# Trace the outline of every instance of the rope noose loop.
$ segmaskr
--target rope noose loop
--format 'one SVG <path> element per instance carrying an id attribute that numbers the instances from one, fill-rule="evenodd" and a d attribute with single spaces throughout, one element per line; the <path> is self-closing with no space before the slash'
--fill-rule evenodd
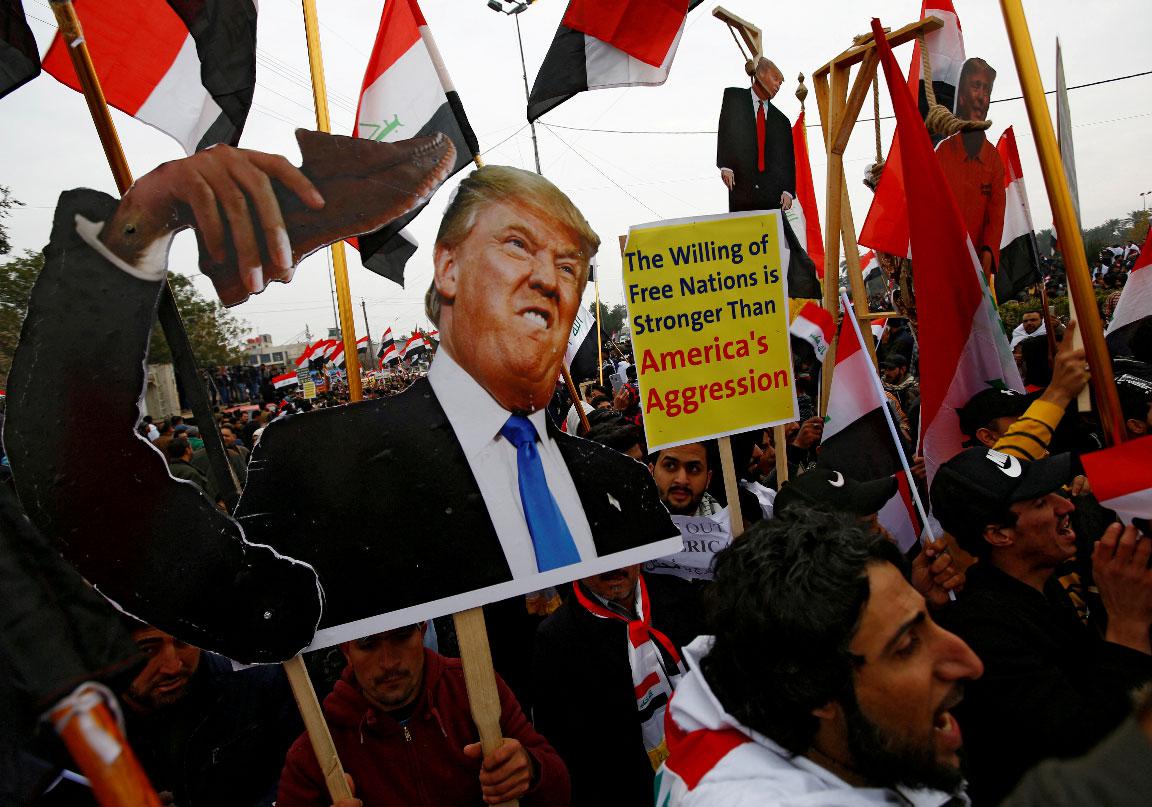
<path id="1" fill-rule="evenodd" d="M 961 119 L 945 107 L 937 103 L 933 83 L 931 63 L 923 32 L 919 31 L 916 36 L 921 57 L 921 70 L 928 107 L 928 113 L 925 118 L 925 125 L 930 133 L 947 137 L 960 132 L 978 131 L 987 130 L 991 125 L 991 121 L 969 121 Z"/>

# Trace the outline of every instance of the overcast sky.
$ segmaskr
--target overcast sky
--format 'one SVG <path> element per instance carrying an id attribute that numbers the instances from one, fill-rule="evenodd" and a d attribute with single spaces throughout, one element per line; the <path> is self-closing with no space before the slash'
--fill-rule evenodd
<path id="1" fill-rule="evenodd" d="M 726 211 L 726 195 L 714 165 L 716 125 L 723 87 L 747 84 L 741 56 L 726 27 L 710 15 L 711 2 L 691 14 L 669 81 L 662 87 L 585 92 L 549 113 L 537 128 L 543 172 L 574 198 L 606 244 L 600 255 L 602 300 L 615 303 L 623 300 L 617 237 L 636 223 Z M 5 220 L 17 249 L 40 249 L 47 240 L 57 193 L 66 188 L 85 186 L 116 192 L 82 97 L 44 75 L 0 101 L 0 183 L 27 205 Z M 486 162 L 534 168 L 514 19 L 487 8 L 485 0 L 421 0 L 421 6 L 477 133 Z M 1152 189 L 1152 169 L 1147 158 L 1152 132 L 1152 75 L 1072 91 L 1070 95 L 1083 220 L 1088 227 L 1142 207 L 1140 193 Z M 1069 87 L 1152 70 L 1152 14 L 1146 1 L 1102 0 L 1091 5 L 1070 0 L 1026 0 L 1025 6 L 1045 89 L 1055 88 L 1055 36 L 1060 35 Z M 782 68 L 787 80 L 775 102 L 794 121 L 801 107 L 794 94 L 797 72 L 807 75 L 850 45 L 853 36 L 868 30 L 872 13 L 893 29 L 919 17 L 920 0 L 886 0 L 869 4 L 839 0 L 788 4 L 725 0 L 724 7 L 763 28 L 766 54 Z M 257 92 L 241 145 L 299 158 L 292 132 L 297 127 L 315 128 L 301 9 L 291 0 L 265 0 L 260 5 Z M 1052 222 L 1023 101 L 1009 99 L 1021 93 L 998 3 L 991 0 L 953 0 L 963 29 L 967 55 L 985 57 L 999 72 L 989 113 L 993 143 L 1009 124 L 1015 127 L 1036 228 L 1044 229 Z M 350 134 L 360 86 L 383 0 L 318 0 L 333 131 Z M 425 325 L 422 298 L 431 277 L 430 248 L 448 192 L 459 176 L 439 192 L 412 228 L 422 246 L 408 265 L 405 289 L 362 269 L 354 252 L 349 255 L 357 334 L 364 334 L 360 300 L 365 300 L 374 339 L 389 325 L 398 331 Z M 278 284 L 234 310 L 257 333 L 270 333 L 277 342 L 292 340 L 308 327 L 318 336 L 334 324 L 326 250 L 306 260 L 290 287 Z M 183 154 L 175 141 L 126 116 L 113 112 L 131 167 L 136 176 Z M 520 15 L 530 86 L 566 7 L 564 0 L 540 0 Z M 875 149 L 871 122 L 858 124 L 844 158 L 856 227 L 863 223 L 871 195 L 859 180 Z M 43 54 L 55 30 L 47 0 L 23 0 Z M 825 158 L 818 129 L 808 130 L 819 209 L 824 211 Z M 173 250 L 172 270 L 197 276 L 193 236 L 184 233 Z M 819 123 L 814 94 L 808 95 L 808 123 Z M 907 70 L 912 44 L 896 51 L 902 68 Z M 881 116 L 892 112 L 881 80 Z M 894 123 L 881 121 L 885 152 Z M 211 283 L 201 276 L 196 285 L 210 295 Z M 872 117 L 870 98 L 861 117 Z"/>

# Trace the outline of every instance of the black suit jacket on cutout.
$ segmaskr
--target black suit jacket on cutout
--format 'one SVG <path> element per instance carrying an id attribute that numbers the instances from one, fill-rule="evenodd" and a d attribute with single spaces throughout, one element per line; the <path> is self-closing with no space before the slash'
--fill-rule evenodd
<path id="1" fill-rule="evenodd" d="M 717 149 L 717 167 L 732 169 L 735 175 L 735 186 L 729 193 L 729 208 L 730 212 L 766 209 L 779 209 L 781 193 L 786 191 L 795 197 L 795 161 L 791 137 L 791 128 L 786 116 L 769 101 L 765 101 L 765 171 L 758 170 L 756 124 L 751 97 L 751 90 L 747 87 L 728 87 L 724 92 L 718 128 Z"/>
<path id="2" fill-rule="evenodd" d="M 398 396 L 293 416 L 268 426 L 253 455 L 237 516 L 251 540 L 266 540 L 282 553 L 313 564 L 325 589 L 324 628 L 512 580 L 511 572 L 483 498 L 453 430 L 427 379 L 420 379 Z M 549 420 L 549 433 L 557 442 L 578 491 L 600 557 L 677 535 L 645 466 L 599 444 L 559 432 Z"/>

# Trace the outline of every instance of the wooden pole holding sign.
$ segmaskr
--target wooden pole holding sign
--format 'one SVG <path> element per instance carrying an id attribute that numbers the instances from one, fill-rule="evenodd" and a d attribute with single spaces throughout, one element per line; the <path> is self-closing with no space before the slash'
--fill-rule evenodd
<path id="1" fill-rule="evenodd" d="M 1020 0 L 1001 0 L 1001 7 L 1042 169 L 1057 234 L 1065 259 L 1070 301 L 1074 306 L 1077 317 L 1076 334 L 1082 338 L 1105 438 L 1109 446 L 1123 443 L 1125 432 L 1110 357 L 1103 336 L 1103 330 L 1093 291 L 1080 231 L 1045 97 L 1027 23 Z"/>
<path id="2" fill-rule="evenodd" d="M 344 240 L 338 240 L 330 246 L 337 295 L 340 330 L 346 359 L 345 364 L 350 399 L 353 403 L 362 399 L 362 388 L 358 362 L 356 372 L 351 371 L 352 361 L 349 357 L 357 357 L 355 327 Z M 315 0 L 302 0 L 308 55 L 313 89 L 318 130 L 327 133 L 331 132 Z"/>
<path id="3" fill-rule="evenodd" d="M 730 532 L 733 540 L 739 537 L 743 531 L 743 520 L 739 497 L 739 485 L 729 436 L 724 436 L 717 439 L 721 461 L 724 484 L 730 519 Z"/>
<path id="4" fill-rule="evenodd" d="M 352 798 L 353 794 L 348 784 L 321 707 L 301 655 L 282 663 L 316 758 L 326 783 L 330 797 L 335 801 Z"/>
<path id="5" fill-rule="evenodd" d="M 775 465 L 777 473 L 777 490 L 779 490 L 781 485 L 789 479 L 788 463 L 787 458 L 787 443 L 786 430 L 784 425 L 778 425 L 773 427 L 773 440 L 775 451 Z"/>
<path id="6" fill-rule="evenodd" d="M 503 741 L 499 718 L 501 709 L 482 608 L 474 608 L 453 614 L 471 713 L 479 732 L 482 751 L 485 757 L 499 748 Z M 518 800 L 502 803 L 506 807 L 518 805 Z M 495 720 L 490 719 L 495 714 Z"/>
<path id="7" fill-rule="evenodd" d="M 824 307 L 834 313 L 839 306 L 837 299 L 841 242 L 844 247 L 854 314 L 862 326 L 868 326 L 868 305 L 859 258 L 859 252 L 843 168 L 843 154 L 875 76 L 878 62 L 873 37 L 869 34 L 855 39 L 852 46 L 815 71 L 812 77 L 821 119 L 821 127 L 828 157 L 826 198 L 827 214 L 825 225 L 825 272 Z M 944 25 L 937 17 L 929 17 L 885 34 L 892 48 L 916 38 L 918 34 L 933 31 Z M 822 416 L 826 411 L 835 359 L 835 342 L 824 357 L 820 403 Z M 875 348 L 870 339 L 864 342 L 874 366 L 876 362 Z M 849 92 L 850 69 L 857 64 L 861 65 Z"/>

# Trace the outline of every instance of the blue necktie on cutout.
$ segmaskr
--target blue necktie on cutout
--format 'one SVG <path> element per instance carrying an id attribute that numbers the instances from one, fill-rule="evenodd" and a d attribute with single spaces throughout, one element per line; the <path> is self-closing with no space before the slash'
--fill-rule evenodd
<path id="1" fill-rule="evenodd" d="M 579 562 L 580 558 L 573 539 L 561 512 L 549 489 L 536 444 L 538 435 L 533 423 L 523 416 L 512 415 L 499 433 L 516 448 L 519 490 L 528 528 L 534 547 L 538 571 L 542 572 Z"/>

